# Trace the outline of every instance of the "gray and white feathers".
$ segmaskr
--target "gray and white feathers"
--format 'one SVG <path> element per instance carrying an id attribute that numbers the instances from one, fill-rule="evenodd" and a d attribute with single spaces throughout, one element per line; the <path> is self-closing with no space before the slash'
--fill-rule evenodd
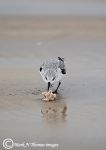
<path id="1" fill-rule="evenodd" d="M 55 82 L 59 82 L 62 78 L 65 73 L 66 75 L 66 70 L 64 62 L 64 59 L 59 57 L 57 58 L 59 59 L 51 59 L 46 61 L 41 65 L 40 69 L 40 73 L 43 79 L 46 83 L 50 82 L 51 84 Z"/>

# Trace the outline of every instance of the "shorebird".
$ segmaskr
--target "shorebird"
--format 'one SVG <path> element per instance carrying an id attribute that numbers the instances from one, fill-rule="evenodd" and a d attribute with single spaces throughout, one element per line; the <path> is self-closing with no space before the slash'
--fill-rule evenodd
<path id="1" fill-rule="evenodd" d="M 58 83 L 58 85 L 56 89 L 53 93 L 57 93 L 57 91 L 60 85 L 61 85 L 61 81 L 62 77 L 66 74 L 66 70 L 64 60 L 64 58 L 58 57 L 58 59 L 51 59 L 46 61 L 41 65 L 40 69 L 40 73 L 43 79 L 48 85 L 47 91 L 48 90 L 49 92 L 50 87 L 53 86 L 54 83 Z"/>

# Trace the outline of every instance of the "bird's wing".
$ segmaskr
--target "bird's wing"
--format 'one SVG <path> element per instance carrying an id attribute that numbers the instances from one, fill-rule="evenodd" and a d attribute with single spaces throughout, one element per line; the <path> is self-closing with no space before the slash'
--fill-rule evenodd
<path id="1" fill-rule="evenodd" d="M 64 62 L 62 62 L 59 64 L 59 68 L 61 69 L 62 74 L 66 74 L 66 70 Z"/>

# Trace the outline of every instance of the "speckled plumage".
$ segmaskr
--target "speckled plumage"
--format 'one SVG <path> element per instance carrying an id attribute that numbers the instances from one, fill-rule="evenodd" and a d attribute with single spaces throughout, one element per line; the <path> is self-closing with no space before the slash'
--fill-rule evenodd
<path id="1" fill-rule="evenodd" d="M 48 83 L 52 84 L 56 82 L 60 82 L 64 74 L 66 74 L 65 64 L 64 63 L 64 59 L 63 59 L 59 57 L 57 58 L 59 59 L 50 59 L 46 61 L 43 61 L 45 62 L 41 65 L 40 69 L 40 73 L 44 81 L 47 83 L 50 82 Z"/>

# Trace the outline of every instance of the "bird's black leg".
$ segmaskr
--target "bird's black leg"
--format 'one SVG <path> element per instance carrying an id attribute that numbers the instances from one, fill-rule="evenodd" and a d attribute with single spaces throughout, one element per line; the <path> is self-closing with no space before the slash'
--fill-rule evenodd
<path id="1" fill-rule="evenodd" d="M 48 92 L 50 87 L 50 82 L 48 82 Z"/>
<path id="2" fill-rule="evenodd" d="M 56 93 L 57 93 L 57 91 L 61 84 L 61 83 L 60 81 L 55 91 L 53 92 Z"/>

